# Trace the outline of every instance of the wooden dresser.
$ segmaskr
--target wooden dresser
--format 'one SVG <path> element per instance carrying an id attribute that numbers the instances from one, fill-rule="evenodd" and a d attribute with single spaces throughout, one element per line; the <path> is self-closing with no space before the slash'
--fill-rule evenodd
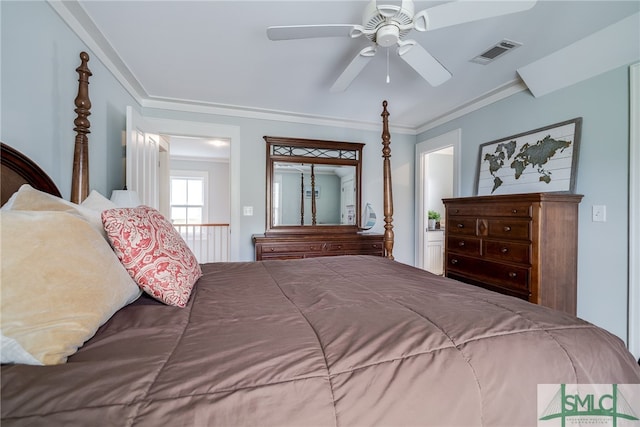
<path id="1" fill-rule="evenodd" d="M 254 235 L 253 240 L 255 247 L 255 260 L 282 259 L 291 259 L 315 257 L 345 255 L 365 255 L 384 256 L 383 235 L 366 233 L 337 233 L 333 234 L 299 234 L 273 235 L 265 236 L 264 234 Z"/>
<path id="2" fill-rule="evenodd" d="M 578 206 L 583 196 L 563 193 L 533 193 L 523 194 L 443 199 L 446 209 L 445 246 L 445 276 L 516 297 L 576 315 L 578 222 Z"/>

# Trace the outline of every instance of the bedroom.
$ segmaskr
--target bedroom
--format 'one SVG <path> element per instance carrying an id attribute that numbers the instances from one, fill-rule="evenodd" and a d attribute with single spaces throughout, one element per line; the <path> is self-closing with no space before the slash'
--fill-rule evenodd
<path id="1" fill-rule="evenodd" d="M 541 98 L 535 98 L 524 91 L 462 117 L 428 130 L 392 131 L 396 246 L 396 259 L 412 265 L 414 257 L 414 144 L 456 128 L 463 128 L 463 166 L 461 194 L 472 195 L 478 144 L 580 115 L 592 133 L 590 139 L 585 136 L 582 142 L 577 192 L 586 195 L 580 207 L 580 223 L 578 315 L 612 332 L 626 341 L 628 332 L 627 303 L 628 175 L 628 127 L 628 66 L 625 65 Z M 77 36 L 46 2 L 1 2 L 0 9 L 2 24 L 2 128 L 1 139 L 26 153 L 46 170 L 67 197 L 70 189 L 70 170 L 73 133 L 71 127 L 61 128 L 58 123 L 72 123 L 71 101 L 66 94 L 73 93 L 77 81 L 67 70 L 76 65 L 78 52 L 88 49 L 87 42 Z M 239 198 L 234 207 L 253 206 L 256 211 L 253 217 L 238 216 L 239 226 L 246 238 L 240 240 L 237 260 L 253 260 L 253 248 L 249 236 L 264 231 L 264 187 L 254 182 L 263 178 L 263 160 L 253 153 L 263 151 L 262 136 L 272 134 L 366 142 L 363 176 L 363 199 L 382 206 L 379 178 L 379 126 L 362 129 L 332 124 L 291 122 L 145 107 L 145 113 L 158 118 L 197 122 L 204 127 L 239 133 L 242 142 L 239 154 L 243 164 L 237 180 Z M 92 187 L 104 194 L 122 186 L 121 132 L 124 128 L 125 106 L 138 103 L 93 53 L 90 67 L 95 75 L 90 88 L 93 104 L 91 144 Z M 591 223 L 591 207 L 594 203 L 608 206 L 608 220 L 605 224 Z M 380 112 L 376 103 L 371 119 L 375 123 Z M 604 176 L 591 173 L 606 168 Z M 392 102 L 390 106 L 392 129 L 394 119 Z M 607 146 L 598 143 L 607 140 Z M 44 97 L 49 101 L 39 102 Z"/>

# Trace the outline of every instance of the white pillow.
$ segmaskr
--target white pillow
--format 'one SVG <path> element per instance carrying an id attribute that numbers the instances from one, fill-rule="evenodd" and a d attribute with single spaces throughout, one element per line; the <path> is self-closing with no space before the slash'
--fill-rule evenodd
<path id="1" fill-rule="evenodd" d="M 80 206 L 90 209 L 94 211 L 101 212 L 105 210 L 116 208 L 118 207 L 115 203 L 108 199 L 97 191 L 96 190 L 92 190 L 85 200 L 81 202 Z"/>
<path id="2" fill-rule="evenodd" d="M 117 311 L 140 296 L 141 291 L 122 265 L 105 239 L 83 219 L 69 212 L 0 210 L 0 233 L 2 249 L 0 291 L 0 333 L 11 340 L 2 339 L 2 363 L 29 363 L 30 359 L 24 355 L 20 348 L 30 355 L 41 364 L 47 365 L 63 363 Z"/>
<path id="3" fill-rule="evenodd" d="M 20 188 L 12 197 L 11 205 L 6 210 L 35 211 L 62 211 L 70 213 L 83 218 L 106 239 L 107 237 L 102 224 L 101 215 L 102 210 L 95 210 L 91 208 L 73 203 L 34 188 L 28 184 L 24 184 Z M 95 202 L 91 201 L 87 205 L 95 205 Z"/>
<path id="4" fill-rule="evenodd" d="M 14 339 L 7 337 L 0 333 L 0 349 L 1 363 L 14 363 L 34 365 L 42 365 L 44 364 L 35 358 L 30 354 Z"/>

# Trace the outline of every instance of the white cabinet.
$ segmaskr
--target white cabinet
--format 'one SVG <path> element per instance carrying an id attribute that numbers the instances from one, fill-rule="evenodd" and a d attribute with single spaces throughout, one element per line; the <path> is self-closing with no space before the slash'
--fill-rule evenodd
<path id="1" fill-rule="evenodd" d="M 444 230 L 440 229 L 441 230 L 431 230 L 427 231 L 426 258 L 426 262 L 425 269 L 435 274 L 440 275 L 444 275 Z"/>

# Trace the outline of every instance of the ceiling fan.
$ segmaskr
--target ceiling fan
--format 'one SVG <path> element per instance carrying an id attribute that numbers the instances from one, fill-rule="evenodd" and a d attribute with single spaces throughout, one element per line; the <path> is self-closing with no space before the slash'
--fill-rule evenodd
<path id="1" fill-rule="evenodd" d="M 363 24 L 344 24 L 273 26 L 268 27 L 267 34 L 270 41 L 328 37 L 347 37 L 356 38 L 365 36 L 373 43 L 360 51 L 337 79 L 331 88 L 331 92 L 340 92 L 345 90 L 375 55 L 379 47 L 389 48 L 397 44 L 397 54 L 432 86 L 438 86 L 451 78 L 451 73 L 435 58 L 414 40 L 403 38 L 412 30 L 423 32 L 483 19 L 524 11 L 533 7 L 537 0 L 517 0 L 488 2 L 478 1 L 457 1 L 440 4 L 414 13 L 414 4 L 412 0 L 370 0 L 363 13 Z"/>

